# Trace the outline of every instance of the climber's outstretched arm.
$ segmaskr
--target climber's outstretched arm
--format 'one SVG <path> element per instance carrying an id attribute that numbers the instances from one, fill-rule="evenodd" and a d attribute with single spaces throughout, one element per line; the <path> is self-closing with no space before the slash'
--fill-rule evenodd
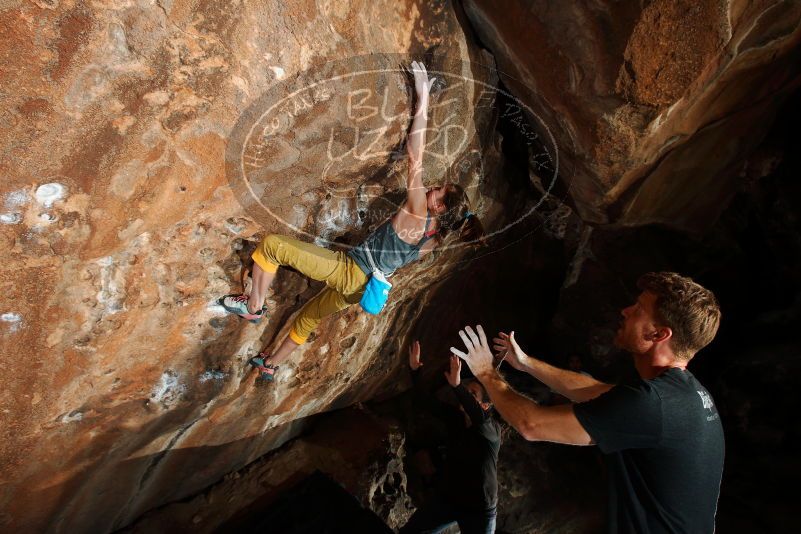
<path id="1" fill-rule="evenodd" d="M 411 66 L 414 77 L 417 100 L 407 144 L 407 149 L 409 157 L 409 173 L 407 181 L 407 209 L 415 214 L 426 215 L 426 190 L 422 180 L 422 168 L 427 126 L 427 114 L 430 90 L 435 78 L 429 79 L 425 67 L 422 63 L 413 61 Z"/>

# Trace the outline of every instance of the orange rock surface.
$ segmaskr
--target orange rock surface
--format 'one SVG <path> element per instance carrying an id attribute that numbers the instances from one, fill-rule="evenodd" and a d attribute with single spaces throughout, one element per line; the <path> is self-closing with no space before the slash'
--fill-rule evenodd
<path id="1" fill-rule="evenodd" d="M 416 58 L 463 79 L 447 78 L 432 99 L 430 124 L 441 130 L 449 123 L 468 137 L 453 147 L 431 133 L 431 153 L 443 147 L 445 157 L 427 162 L 427 183 L 460 178 L 467 187 L 476 176 L 446 174 L 456 161 L 476 148 L 477 130 L 489 131 L 490 108 L 474 112 L 479 81 L 494 84 L 487 71 L 472 73 L 469 64 L 483 57 L 448 4 L 386 1 L 330 2 L 83 2 L 57 1 L 5 2 L 0 6 L 2 101 L 2 274 L 2 427 L 0 531 L 103 532 L 123 527 L 147 510 L 194 493 L 286 441 L 293 420 L 373 396 L 403 362 L 395 350 L 409 325 L 397 315 L 460 255 L 456 253 L 398 275 L 391 305 L 380 317 L 369 317 L 356 306 L 324 322 L 314 339 L 295 354 L 272 387 L 256 388 L 246 360 L 281 337 L 280 326 L 320 287 L 289 271 L 278 277 L 268 325 L 252 325 L 224 313 L 214 299 L 241 289 L 240 273 L 250 248 L 268 231 L 339 239 L 367 231 L 357 216 L 355 189 L 369 181 L 381 192 L 401 191 L 405 160 L 386 161 L 401 145 L 410 120 L 412 86 L 398 64 Z M 355 143 L 355 155 L 325 175 L 328 126 L 347 128 L 356 121 L 334 96 L 330 106 L 297 114 L 291 130 L 275 137 L 287 143 L 284 153 L 270 152 L 268 163 L 281 171 L 270 175 L 265 197 L 278 218 L 263 220 L 239 200 L 226 172 L 226 149 L 238 120 L 260 96 L 327 73 L 316 65 L 367 54 L 379 68 L 354 89 L 372 91 L 370 106 L 390 87 L 387 109 L 396 116 L 383 131 Z M 473 188 L 474 201 L 488 214 L 493 205 Z M 332 150 L 349 140 L 343 133 Z"/>
<path id="2" fill-rule="evenodd" d="M 506 85 L 554 136 L 560 171 L 579 214 L 587 223 L 635 225 L 654 221 L 697 230 L 713 221 L 736 187 L 732 178 L 745 153 L 758 143 L 785 94 L 798 85 L 801 4 L 789 1 L 727 1 L 579 2 L 465 0 L 465 13 L 448 1 L 242 1 L 7 0 L 0 3 L 0 177 L 0 243 L 2 247 L 0 337 L 3 371 L 0 380 L 0 531 L 107 532 L 129 525 L 147 511 L 192 496 L 294 437 L 304 417 L 397 391 L 409 329 L 428 302 L 432 287 L 452 276 L 468 276 L 461 249 L 446 250 L 398 273 L 388 310 L 373 318 L 356 306 L 325 320 L 312 340 L 293 355 L 270 387 L 255 386 L 246 360 L 283 338 L 286 322 L 321 286 L 285 270 L 276 279 L 267 324 L 252 325 L 224 313 L 214 300 L 240 289 L 249 251 L 266 232 L 287 233 L 333 246 L 352 244 L 397 206 L 406 170 L 402 147 L 412 105 L 410 84 L 399 64 L 421 58 L 441 81 L 433 95 L 425 183 L 455 180 L 465 185 L 487 229 L 500 231 L 516 221 L 527 199 L 505 181 L 495 130 L 496 110 L 484 100 L 498 84 L 491 70 L 496 59 Z M 324 81 L 335 90 L 304 100 L 302 92 Z M 363 72 L 355 87 L 342 74 Z"/>

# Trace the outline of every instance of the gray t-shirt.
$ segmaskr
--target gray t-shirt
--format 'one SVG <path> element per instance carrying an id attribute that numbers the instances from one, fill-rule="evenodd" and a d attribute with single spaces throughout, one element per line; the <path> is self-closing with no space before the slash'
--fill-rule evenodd
<path id="1" fill-rule="evenodd" d="M 426 220 L 424 235 L 417 244 L 410 244 L 405 242 L 398 236 L 393 227 L 391 218 L 386 221 L 373 232 L 360 244 L 351 249 L 348 253 L 367 276 L 373 273 L 367 251 L 368 247 L 377 268 L 384 274 L 388 275 L 409 263 L 419 258 L 420 248 L 434 236 L 429 231 L 431 218 L 429 213 Z"/>

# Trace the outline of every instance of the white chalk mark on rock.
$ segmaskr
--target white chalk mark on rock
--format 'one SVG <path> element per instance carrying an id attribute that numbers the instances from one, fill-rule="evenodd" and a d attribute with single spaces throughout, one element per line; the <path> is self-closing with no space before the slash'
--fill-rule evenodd
<path id="1" fill-rule="evenodd" d="M 225 224 L 226 229 L 228 229 L 232 234 L 236 235 L 244 231 L 245 227 L 243 224 L 239 224 L 233 219 L 228 219 Z"/>
<path id="2" fill-rule="evenodd" d="M 123 310 L 123 302 L 126 297 L 124 279 L 120 271 L 115 267 L 113 259 L 110 255 L 97 260 L 97 264 L 101 266 L 100 275 L 100 290 L 96 296 L 98 303 L 104 306 L 104 311 L 109 314 L 113 314 Z"/>
<path id="3" fill-rule="evenodd" d="M 278 80 L 281 80 L 285 78 L 285 72 L 283 68 L 279 66 L 270 66 L 269 68 L 271 69 L 275 76 Z"/>
<path id="4" fill-rule="evenodd" d="M 178 374 L 172 370 L 167 370 L 161 375 L 159 383 L 154 386 L 150 397 L 153 401 L 161 404 L 167 409 L 178 401 L 186 390 L 186 385 L 180 382 Z"/>
<path id="5" fill-rule="evenodd" d="M 227 374 L 221 371 L 217 370 L 208 370 L 200 375 L 199 380 L 200 383 L 204 383 L 213 380 L 217 381 L 219 380 L 223 380 L 226 378 Z"/>
<path id="6" fill-rule="evenodd" d="M 42 185 L 37 188 L 35 195 L 37 201 L 47 207 L 51 207 L 56 202 L 63 199 L 65 197 L 67 189 L 64 185 L 57 183 L 50 183 Z"/>
<path id="7" fill-rule="evenodd" d="M 22 206 L 27 203 L 30 199 L 28 191 L 23 189 L 14 191 L 7 194 L 5 200 L 5 205 L 6 209 L 11 210 L 18 207 Z"/>
<path id="8" fill-rule="evenodd" d="M 77 410 L 74 410 L 64 415 L 60 418 L 60 422 L 66 424 L 83 420 L 83 413 Z"/>
<path id="9" fill-rule="evenodd" d="M 223 316 L 228 315 L 227 310 L 216 300 L 207 303 L 206 311 L 212 315 L 217 316 Z"/>
<path id="10" fill-rule="evenodd" d="M 358 222 L 358 218 L 354 213 L 349 199 L 337 199 L 330 202 L 324 203 L 317 216 L 316 223 L 316 232 L 318 237 L 315 238 L 315 243 L 319 246 L 327 246 L 332 238 L 342 235 L 345 232 L 353 228 Z"/>
<path id="11" fill-rule="evenodd" d="M 13 312 L 7 312 L 0 315 L 0 320 L 1 320 L 9 325 L 9 331 L 13 333 L 14 332 L 18 331 L 22 324 L 22 318 L 20 314 Z"/>

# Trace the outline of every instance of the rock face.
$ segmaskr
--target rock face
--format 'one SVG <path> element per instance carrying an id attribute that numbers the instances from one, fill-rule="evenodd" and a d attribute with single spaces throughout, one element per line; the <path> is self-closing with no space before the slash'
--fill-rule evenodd
<path id="1" fill-rule="evenodd" d="M 561 176 L 570 183 L 570 194 L 582 218 L 593 223 L 613 222 L 625 225 L 662 223 L 697 231 L 713 223 L 736 189 L 736 166 L 762 139 L 784 97 L 799 81 L 801 5 L 793 1 L 657 0 L 650 2 L 510 1 L 465 0 L 465 9 L 482 42 L 494 53 L 500 71 L 510 74 L 510 90 L 526 102 L 557 139 Z"/>
<path id="2" fill-rule="evenodd" d="M 246 528 L 249 521 L 258 516 L 283 492 L 317 470 L 322 470 L 338 482 L 366 508 L 371 509 L 393 529 L 403 525 L 413 509 L 406 493 L 406 477 L 403 460 L 405 438 L 397 424 L 381 419 L 363 409 L 347 408 L 313 423 L 306 434 L 241 470 L 227 475 L 224 480 L 189 500 L 168 505 L 145 516 L 125 531 L 135 533 L 170 532 L 182 531 L 209 532 Z"/>
<path id="3" fill-rule="evenodd" d="M 358 201 L 380 202 L 399 190 L 404 161 L 391 156 L 400 152 L 411 112 L 411 87 L 397 62 L 427 56 L 428 69 L 444 71 L 432 102 L 431 160 L 426 162 L 428 184 L 440 183 L 454 164 L 464 160 L 458 177 L 491 225 L 496 203 L 474 187 L 479 176 L 471 171 L 469 156 L 481 146 L 476 132 L 491 132 L 492 108 L 477 108 L 478 88 L 495 83 L 487 70 L 472 72 L 469 61 L 489 62 L 467 36 L 454 9 L 448 3 L 384 2 L 131 2 L 13 1 L 1 3 L 2 51 L 2 95 L 2 239 L 6 255 L 2 274 L 2 473 L 0 530 L 102 532 L 122 527 L 153 507 L 193 494 L 293 437 L 302 417 L 365 399 L 394 386 L 385 381 L 402 362 L 396 355 L 427 287 L 447 272 L 463 252 L 442 255 L 396 276 L 391 306 L 381 317 L 371 318 L 355 307 L 326 321 L 270 388 L 254 388 L 245 362 L 259 350 L 280 339 L 280 326 L 321 287 L 290 271 L 278 277 L 267 327 L 251 325 L 224 314 L 214 299 L 240 289 L 240 274 L 249 249 L 268 231 L 347 242 L 365 233 L 372 222 L 360 220 Z M 313 113 L 297 109 L 290 129 L 264 138 L 259 198 L 280 218 L 264 219 L 229 186 L 225 154 L 239 117 L 270 88 L 280 92 L 334 72 L 314 65 L 377 52 L 369 72 L 358 85 L 314 103 Z M 465 134 L 459 144 L 436 132 L 448 130 Z M 365 117 L 376 103 L 390 119 Z M 363 123 L 371 135 L 353 140 L 354 129 Z M 357 198 L 352 191 L 369 181 L 374 188 Z"/>
<path id="4" fill-rule="evenodd" d="M 176 501 L 196 502 L 212 484 L 289 442 L 280 453 L 319 460 L 310 442 L 290 441 L 306 428 L 305 417 L 404 390 L 404 349 L 412 336 L 445 355 L 449 344 L 441 333 L 474 321 L 509 289 L 486 281 L 509 284 L 544 265 L 566 267 L 565 246 L 551 242 L 520 254 L 505 245 L 530 235 L 538 223 L 577 250 L 559 303 L 564 311 L 606 279 L 590 261 L 605 233 L 596 234 L 553 197 L 542 199 L 536 188 L 552 191 L 528 157 L 510 162 L 495 128 L 509 108 L 495 105 L 493 58 L 477 46 L 467 16 L 504 70 L 521 82 L 504 81 L 538 118 L 532 122 L 552 133 L 568 195 L 585 222 L 633 225 L 654 221 L 697 230 L 712 223 L 735 189 L 741 156 L 755 146 L 788 88 L 797 83 L 801 8 L 797 2 L 572 2 L 465 2 L 466 14 L 449 2 L 387 1 L 321 2 L 4 0 L 0 4 L 2 102 L 0 243 L 4 244 L 0 346 L 2 350 L 0 531 L 105 532 L 128 526 L 147 512 Z M 464 185 L 501 254 L 450 247 L 397 274 L 388 310 L 374 318 L 354 307 L 326 320 L 268 388 L 254 383 L 245 362 L 282 339 L 287 321 L 322 286 L 282 269 L 269 302 L 271 318 L 257 327 L 225 314 L 214 300 L 241 289 L 249 253 L 266 232 L 286 233 L 335 248 L 353 244 L 398 207 L 405 171 L 403 142 L 412 105 L 409 80 L 398 66 L 422 58 L 439 79 L 432 100 L 425 183 L 453 180 Z M 532 282 L 514 296 L 532 298 L 497 313 L 494 328 L 534 321 L 541 326 L 551 321 L 538 298 L 560 299 L 561 271 L 542 287 Z M 392 523 L 402 521 L 404 496 L 372 493 L 354 478 L 351 490 Z M 507 498 L 527 503 L 538 495 L 511 479 Z M 399 467 L 371 477 L 394 485 Z M 508 525 L 543 524 L 523 514 Z M 604 357 L 601 331 L 590 345 Z M 527 220 L 533 205 L 549 217 Z M 399 442 L 390 440 L 391 457 L 399 456 Z"/>

